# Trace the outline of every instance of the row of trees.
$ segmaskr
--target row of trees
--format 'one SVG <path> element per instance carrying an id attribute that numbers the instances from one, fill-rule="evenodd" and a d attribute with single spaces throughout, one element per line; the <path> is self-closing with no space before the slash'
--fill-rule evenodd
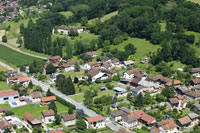
<path id="1" fill-rule="evenodd" d="M 62 92 L 62 93 L 67 95 L 71 95 L 75 94 L 75 87 L 70 76 L 66 78 L 64 75 L 61 74 L 57 76 L 56 83 L 57 89 Z"/>

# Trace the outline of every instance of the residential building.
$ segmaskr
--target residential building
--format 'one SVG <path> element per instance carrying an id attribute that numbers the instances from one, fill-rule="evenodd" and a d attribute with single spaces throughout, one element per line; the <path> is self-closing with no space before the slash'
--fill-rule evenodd
<path id="1" fill-rule="evenodd" d="M 152 76 L 147 79 L 147 80 L 157 84 L 162 85 L 166 84 L 167 82 L 171 82 L 172 80 L 168 78 L 164 77 L 161 75 L 155 75 L 157 76 Z"/>
<path id="2" fill-rule="evenodd" d="M 43 96 L 42 95 L 40 91 L 34 91 L 36 92 L 31 92 L 30 95 L 31 98 L 34 99 L 39 99 Z"/>
<path id="3" fill-rule="evenodd" d="M 117 110 L 119 111 L 114 112 L 110 115 L 110 119 L 114 122 L 121 122 L 122 120 L 122 115 L 125 114 L 127 114 L 121 110 Z"/>
<path id="4" fill-rule="evenodd" d="M 116 58 L 112 59 L 112 61 L 111 66 L 114 67 L 115 67 L 120 64 L 120 63 L 119 59 Z"/>
<path id="5" fill-rule="evenodd" d="M 196 86 L 200 85 L 200 79 L 194 79 L 190 81 L 190 85 L 195 86 Z"/>
<path id="6" fill-rule="evenodd" d="M 7 84 L 10 86 L 14 85 L 15 83 L 18 84 L 22 84 L 22 85 L 27 87 L 30 81 L 29 77 L 22 75 L 16 75 L 18 76 L 8 77 L 7 80 Z"/>
<path id="7" fill-rule="evenodd" d="M 143 77 L 143 75 L 140 68 L 134 68 L 136 69 L 129 70 L 124 73 L 124 78 L 126 79 L 139 78 Z"/>
<path id="8" fill-rule="evenodd" d="M 128 114 L 123 114 L 122 117 L 122 125 L 127 128 L 133 128 L 138 126 L 138 121 L 139 117 L 135 114 L 132 112 Z"/>
<path id="9" fill-rule="evenodd" d="M 176 87 L 176 93 L 180 95 L 184 95 L 186 93 L 190 91 L 186 86 L 178 86 L 180 87 Z"/>
<path id="10" fill-rule="evenodd" d="M 62 66 L 61 64 L 62 69 L 63 67 L 66 72 L 75 70 L 75 67 L 76 61 L 70 61 L 66 63 L 65 62 Z"/>
<path id="11" fill-rule="evenodd" d="M 110 61 L 112 60 L 108 57 L 107 56 L 103 56 L 102 59 L 102 61 L 100 62 L 104 63 L 108 61 Z"/>
<path id="12" fill-rule="evenodd" d="M 148 87 L 143 86 L 139 86 L 135 88 L 134 88 L 131 90 L 132 94 L 132 96 L 135 96 L 141 93 L 144 94 L 145 93 L 144 90 Z"/>
<path id="13" fill-rule="evenodd" d="M 17 75 L 18 74 L 18 70 L 12 70 L 10 71 L 9 71 L 5 74 L 9 77 L 12 77 Z"/>
<path id="14" fill-rule="evenodd" d="M 100 115 L 98 116 L 97 116 L 86 118 L 87 129 L 88 128 L 95 128 L 93 129 L 101 128 L 105 127 L 105 123 L 106 117 L 104 117 Z"/>
<path id="15" fill-rule="evenodd" d="M 172 87 L 172 85 L 175 87 L 177 87 L 181 85 L 181 81 L 177 80 L 173 81 L 171 81 L 166 83 L 165 86 L 168 87 Z"/>
<path id="16" fill-rule="evenodd" d="M 90 51 L 86 53 L 88 55 L 92 57 L 93 58 L 95 58 L 99 55 L 94 51 Z"/>
<path id="17" fill-rule="evenodd" d="M 7 92 L 1 92 L 0 95 L 0 101 L 4 101 L 13 100 L 17 98 L 19 98 L 19 94 L 18 91 L 11 91 Z"/>
<path id="18" fill-rule="evenodd" d="M 159 128 L 160 132 L 163 133 L 177 133 L 178 131 L 176 124 L 175 124 L 173 119 L 165 119 L 167 120 L 163 120 L 161 121 L 156 123 L 156 127 Z"/>
<path id="19" fill-rule="evenodd" d="M 66 27 L 62 26 L 58 28 L 58 32 L 64 34 L 68 35 L 71 29 L 76 30 L 79 34 L 84 32 L 85 29 L 82 27 L 78 26 Z"/>
<path id="20" fill-rule="evenodd" d="M 121 107 L 119 110 L 123 111 L 123 112 L 128 114 L 132 111 L 131 110 L 125 107 Z"/>
<path id="21" fill-rule="evenodd" d="M 200 104 L 199 103 L 195 103 L 193 109 L 196 113 L 197 112 L 200 111 Z"/>
<path id="22" fill-rule="evenodd" d="M 55 118 L 55 114 L 54 110 L 50 109 L 51 110 L 44 110 L 42 113 L 42 119 L 46 124 L 54 122 Z"/>
<path id="23" fill-rule="evenodd" d="M 56 101 L 56 97 L 54 96 L 50 96 L 48 97 L 42 97 L 41 100 L 42 103 L 48 104 L 52 101 Z"/>
<path id="24" fill-rule="evenodd" d="M 192 90 L 186 93 L 185 94 L 186 99 L 192 101 L 198 100 L 200 97 L 200 90 Z"/>
<path id="25" fill-rule="evenodd" d="M 62 61 L 62 57 L 58 56 L 51 56 L 50 58 L 50 56 L 47 58 L 49 63 L 56 63 Z"/>
<path id="26" fill-rule="evenodd" d="M 76 123 L 76 122 L 75 118 L 73 114 L 67 114 L 63 116 L 62 117 L 62 122 L 64 126 L 66 126 L 75 125 Z"/>
<path id="27" fill-rule="evenodd" d="M 4 133 L 5 129 L 7 129 L 7 128 L 12 130 L 12 126 L 9 122 L 4 119 L 1 119 L 0 122 L 0 132 Z"/>
<path id="28" fill-rule="evenodd" d="M 192 120 L 191 125 L 197 125 L 199 122 L 199 118 L 200 116 L 197 114 L 193 112 L 190 113 L 186 115 L 191 119 L 191 122 Z"/>
<path id="29" fill-rule="evenodd" d="M 156 126 L 154 126 L 150 128 L 150 133 L 161 133 L 160 129 L 155 127 Z"/>
<path id="30" fill-rule="evenodd" d="M 86 63 L 82 68 L 86 70 L 90 70 L 100 65 L 95 61 L 91 61 L 93 62 Z"/>
<path id="31" fill-rule="evenodd" d="M 123 61 L 123 65 L 125 68 L 129 67 L 133 67 L 134 63 L 134 61 L 130 60 L 126 61 Z"/>
<path id="32" fill-rule="evenodd" d="M 128 92 L 123 88 L 119 87 L 115 87 L 114 90 L 116 93 L 117 98 L 118 97 L 122 97 L 127 96 Z"/>
<path id="33" fill-rule="evenodd" d="M 156 119 L 153 117 L 147 114 L 142 110 L 136 110 L 132 112 L 133 114 L 137 115 L 138 119 L 139 122 L 147 126 L 151 126 L 152 124 L 156 122 Z"/>
<path id="34" fill-rule="evenodd" d="M 23 120 L 29 125 L 33 128 L 37 126 L 41 126 L 42 123 L 40 119 L 34 115 L 28 112 L 27 111 L 24 115 Z"/>
<path id="35" fill-rule="evenodd" d="M 192 68 L 190 72 L 191 75 L 197 78 L 200 78 L 200 68 Z"/>
<path id="36" fill-rule="evenodd" d="M 185 116 L 185 117 L 178 119 L 176 123 L 178 124 L 176 125 L 178 125 L 182 128 L 188 128 L 190 125 L 192 121 L 191 120 L 188 116 Z"/>
<path id="37" fill-rule="evenodd" d="M 143 79 L 139 78 L 133 78 L 130 83 L 131 85 L 135 87 L 139 86 L 139 82 Z"/>
<path id="38" fill-rule="evenodd" d="M 55 82 L 57 78 L 58 74 L 59 75 L 61 74 L 58 72 L 54 72 L 56 73 L 52 73 L 50 76 L 50 80 L 53 82 Z"/>
<path id="39" fill-rule="evenodd" d="M 179 107 L 179 102 L 177 98 L 169 98 L 169 103 L 170 103 L 172 107 Z"/>

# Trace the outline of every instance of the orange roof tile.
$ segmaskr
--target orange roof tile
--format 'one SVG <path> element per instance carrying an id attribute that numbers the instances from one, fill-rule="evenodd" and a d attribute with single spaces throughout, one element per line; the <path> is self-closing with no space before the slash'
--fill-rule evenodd
<path id="1" fill-rule="evenodd" d="M 47 97 L 43 97 L 42 96 L 41 101 L 44 102 L 56 101 L 56 97 L 54 96 L 51 96 Z"/>
<path id="2" fill-rule="evenodd" d="M 99 121 L 106 120 L 106 117 L 104 117 L 100 115 L 98 116 L 96 116 L 87 118 L 85 119 L 89 122 L 87 123 L 95 122 Z"/>

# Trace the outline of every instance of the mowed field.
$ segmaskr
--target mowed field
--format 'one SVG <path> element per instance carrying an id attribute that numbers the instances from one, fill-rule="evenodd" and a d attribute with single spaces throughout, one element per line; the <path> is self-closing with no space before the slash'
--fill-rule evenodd
<path id="1" fill-rule="evenodd" d="M 67 12 L 61 12 L 59 13 L 63 15 L 67 18 L 68 18 L 74 14 L 70 11 L 65 11 Z"/>
<path id="2" fill-rule="evenodd" d="M 103 22 L 109 19 L 114 16 L 118 15 L 118 11 L 113 11 L 115 12 L 112 12 L 108 14 L 107 14 L 100 18 L 101 22 Z M 89 19 L 88 24 L 93 24 L 95 21 L 96 20 L 99 18 L 95 18 L 90 20 Z"/>
<path id="3" fill-rule="evenodd" d="M 42 60 L 40 59 L 26 55 L 23 54 L 8 48 L 2 45 L 0 45 L 0 59 L 1 61 L 6 63 L 12 66 L 15 66 L 25 64 L 31 63 L 35 60 L 39 60 L 37 61 Z"/>
<path id="4" fill-rule="evenodd" d="M 13 90 L 8 86 L 6 82 L 0 81 L 0 92 L 4 92 L 11 91 Z"/>
<path id="5" fill-rule="evenodd" d="M 31 113 L 32 114 L 36 115 L 36 116 L 41 118 L 42 117 L 42 113 L 41 112 L 45 110 L 48 110 L 48 106 L 40 107 L 40 105 L 29 105 L 13 108 L 12 108 L 7 104 L 0 104 L 0 107 L 6 107 L 11 108 L 9 109 L 15 113 L 15 114 L 21 118 L 23 118 L 23 115 L 27 112 Z M 68 109 L 67 107 L 62 104 L 58 102 L 56 102 L 56 106 L 57 106 L 58 113 L 67 113 Z"/>

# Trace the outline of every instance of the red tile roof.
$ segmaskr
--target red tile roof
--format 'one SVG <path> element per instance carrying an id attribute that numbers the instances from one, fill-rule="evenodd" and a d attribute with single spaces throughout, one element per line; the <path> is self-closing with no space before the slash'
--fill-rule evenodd
<path id="1" fill-rule="evenodd" d="M 24 115 L 23 119 L 26 121 L 27 121 L 33 124 L 41 124 L 42 123 L 39 118 L 32 114 L 28 112 L 27 111 Z"/>
<path id="2" fill-rule="evenodd" d="M 86 54 L 91 56 L 96 55 L 96 52 L 94 51 L 90 51 L 86 53 Z"/>
<path id="3" fill-rule="evenodd" d="M 98 116 L 96 116 L 87 118 L 85 119 L 89 122 L 88 123 L 101 121 L 106 120 L 106 117 L 104 117 L 100 115 Z"/>
<path id="4" fill-rule="evenodd" d="M 63 116 L 63 120 L 66 121 L 76 120 L 75 119 L 75 118 L 73 114 L 67 114 Z"/>
<path id="5" fill-rule="evenodd" d="M 140 119 L 146 122 L 148 123 L 146 124 L 151 124 L 155 119 L 155 118 L 147 114 L 142 110 L 136 110 L 130 113 L 136 114 L 139 118 Z"/>
<path id="6" fill-rule="evenodd" d="M 18 91 L 11 91 L 7 92 L 4 92 L 0 93 L 0 97 L 10 96 L 15 95 L 19 95 Z"/>
<path id="7" fill-rule="evenodd" d="M 184 117 L 179 119 L 178 118 L 178 122 L 182 125 L 183 125 L 187 124 L 191 122 L 190 118 L 187 116 Z"/>
<path id="8" fill-rule="evenodd" d="M 0 129 L 4 129 L 10 127 L 11 129 L 12 126 L 9 122 L 3 119 L 1 120 L 0 121 Z"/>
<path id="9" fill-rule="evenodd" d="M 70 61 L 60 66 L 64 68 L 69 67 L 76 64 L 76 61 Z"/>
<path id="10" fill-rule="evenodd" d="M 48 59 L 51 60 L 60 60 L 62 58 L 59 56 L 49 56 Z"/>
<path id="11" fill-rule="evenodd" d="M 180 100 L 184 100 L 184 97 L 180 96 L 178 96 L 176 97 Z"/>
<path id="12" fill-rule="evenodd" d="M 166 124 L 161 127 L 165 130 L 168 130 L 172 128 L 175 128 L 176 126 L 176 124 L 172 122 L 167 124 Z"/>
<path id="13" fill-rule="evenodd" d="M 51 130 L 53 131 L 49 131 L 49 133 L 65 133 L 63 131 L 59 130 Z"/>
<path id="14" fill-rule="evenodd" d="M 29 81 L 29 77 L 23 75 L 19 75 L 17 76 L 9 77 L 8 80 L 20 80 L 20 82 L 25 82 Z"/>
<path id="15" fill-rule="evenodd" d="M 34 91 L 36 92 L 31 92 L 31 94 L 30 94 L 33 99 L 38 98 L 42 97 L 41 96 L 41 92 L 39 91 Z"/>
<path id="16" fill-rule="evenodd" d="M 157 127 L 153 127 L 149 130 L 152 131 L 154 133 L 160 133 L 160 129 L 156 128 Z"/>
<path id="17" fill-rule="evenodd" d="M 178 85 L 182 83 L 180 82 L 182 81 L 176 80 L 174 81 L 174 85 Z M 173 82 L 171 81 L 172 82 L 168 82 L 164 85 L 168 86 L 172 86 Z"/>
<path id="18" fill-rule="evenodd" d="M 56 97 L 54 96 L 51 96 L 47 97 L 43 97 L 42 96 L 41 101 L 44 102 L 56 101 Z"/>
<path id="19" fill-rule="evenodd" d="M 45 116 L 51 116 L 55 115 L 55 114 L 54 110 L 50 109 L 51 110 L 45 110 L 42 112 L 43 116 L 47 117 Z"/>

